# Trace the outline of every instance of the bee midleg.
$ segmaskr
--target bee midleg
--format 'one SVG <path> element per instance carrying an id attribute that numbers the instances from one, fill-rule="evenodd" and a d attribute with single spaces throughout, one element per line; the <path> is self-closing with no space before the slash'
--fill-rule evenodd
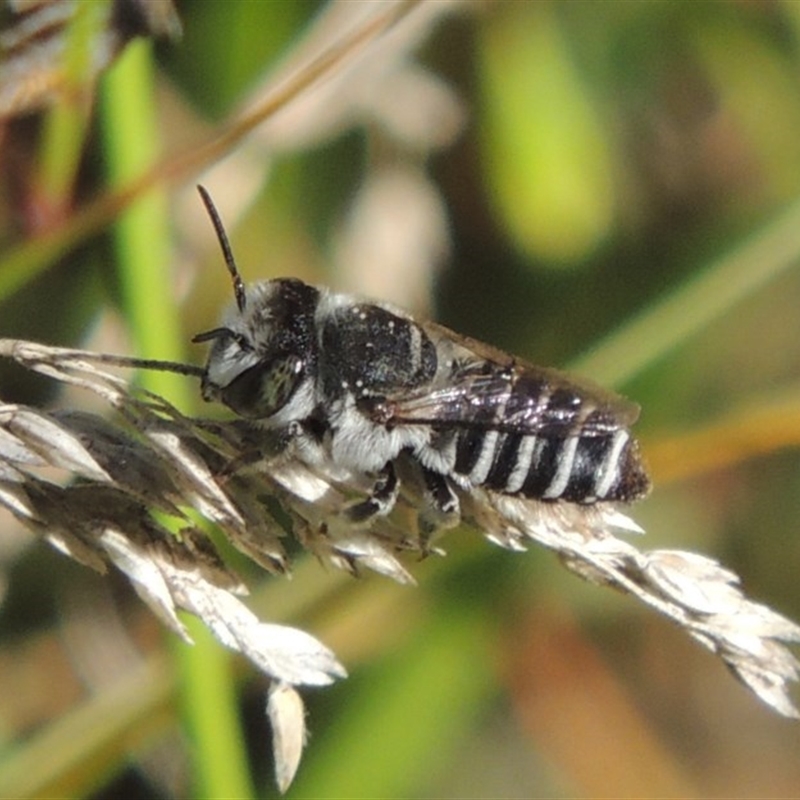
<path id="1" fill-rule="evenodd" d="M 421 465 L 420 464 L 424 487 L 424 506 L 419 510 L 418 521 L 420 535 L 424 543 L 428 542 L 437 531 L 452 527 L 460 521 L 460 503 L 447 476 Z"/>
<path id="2" fill-rule="evenodd" d="M 376 517 L 385 516 L 391 512 L 397 500 L 400 484 L 393 464 L 390 460 L 380 471 L 369 497 L 346 508 L 344 513 L 349 520 L 354 523 L 366 523 Z"/>

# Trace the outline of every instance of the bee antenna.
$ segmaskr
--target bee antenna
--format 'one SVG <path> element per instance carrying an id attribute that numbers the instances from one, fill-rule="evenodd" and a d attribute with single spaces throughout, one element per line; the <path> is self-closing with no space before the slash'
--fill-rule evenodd
<path id="1" fill-rule="evenodd" d="M 213 225 L 222 250 L 225 262 L 232 279 L 237 306 L 240 313 L 244 312 L 246 305 L 246 292 L 244 284 L 237 268 L 226 232 L 219 214 L 207 190 L 201 184 L 197 187 Z"/>

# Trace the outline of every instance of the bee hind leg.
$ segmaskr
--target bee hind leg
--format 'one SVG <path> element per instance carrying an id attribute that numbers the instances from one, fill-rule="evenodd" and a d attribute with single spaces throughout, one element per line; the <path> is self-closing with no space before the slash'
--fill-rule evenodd
<path id="1" fill-rule="evenodd" d="M 346 508 L 344 514 L 349 521 L 356 524 L 368 522 L 377 517 L 385 516 L 391 512 L 397 500 L 400 485 L 392 462 L 388 462 L 381 471 L 369 497 Z"/>
<path id="2" fill-rule="evenodd" d="M 425 548 L 437 532 L 453 527 L 460 522 L 460 503 L 458 498 L 446 476 L 422 466 L 422 474 L 424 485 L 424 505 L 418 516 L 419 534 Z"/>

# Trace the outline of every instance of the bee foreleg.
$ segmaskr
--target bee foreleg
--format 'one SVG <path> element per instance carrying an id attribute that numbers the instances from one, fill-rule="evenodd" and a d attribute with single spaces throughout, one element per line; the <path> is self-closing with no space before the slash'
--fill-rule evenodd
<path id="1" fill-rule="evenodd" d="M 389 461 L 382 469 L 369 497 L 350 506 L 345 511 L 346 516 L 352 523 L 363 523 L 380 516 L 385 516 L 391 512 L 396 502 L 399 491 L 399 483 L 393 463 Z"/>

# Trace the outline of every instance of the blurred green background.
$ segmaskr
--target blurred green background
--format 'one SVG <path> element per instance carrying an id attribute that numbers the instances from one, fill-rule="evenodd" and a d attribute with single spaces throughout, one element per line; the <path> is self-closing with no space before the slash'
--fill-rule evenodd
<path id="1" fill-rule="evenodd" d="M 74 57 L 56 65 L 62 93 L 56 103 L 0 122 L 0 335 L 198 362 L 204 353 L 187 343 L 231 300 L 229 280 L 193 185 L 202 180 L 216 200 L 245 280 L 286 275 L 386 299 L 540 364 L 572 368 L 635 399 L 643 409 L 638 429 L 657 487 L 633 512 L 653 547 L 680 547 L 712 555 L 742 575 L 748 593 L 797 620 L 800 608 L 800 3 L 526 2 L 391 4 L 185 1 L 177 5 L 183 37 L 134 40 L 94 88 L 85 81 L 86 59 L 108 23 L 100 17 L 70 24 L 61 33 Z M 254 592 L 251 605 L 262 618 L 299 625 L 332 646 L 352 674 L 333 688 L 307 693 L 311 738 L 290 797 L 800 797 L 800 726 L 760 706 L 711 655 L 631 600 L 582 583 L 541 550 L 516 555 L 492 547 L 473 532 L 458 530 L 442 541 L 448 556 L 408 564 L 420 586 L 402 588 L 372 574 L 356 582 L 299 555 L 294 580 L 265 579 L 255 567 L 230 556 Z M 0 776 L 27 772 L 37 795 L 94 797 L 274 796 L 262 676 L 205 640 L 187 657 L 120 580 L 99 578 L 16 531 L 10 518 L 0 515 L 3 603 L 0 607 Z M 247 136 L 235 134 L 242 109 L 256 107 L 381 9 L 399 15 L 394 34 L 332 69 L 333 77 L 315 92 L 301 87 Z M 85 405 L 89 400 L 2 365 L 0 393 L 4 401 Z M 191 411 L 205 414 L 191 381 L 168 378 L 151 385 Z M 20 62 L 38 76 L 54 66 L 31 55 Z M 19 79 L 6 68 L 0 87 Z"/>

